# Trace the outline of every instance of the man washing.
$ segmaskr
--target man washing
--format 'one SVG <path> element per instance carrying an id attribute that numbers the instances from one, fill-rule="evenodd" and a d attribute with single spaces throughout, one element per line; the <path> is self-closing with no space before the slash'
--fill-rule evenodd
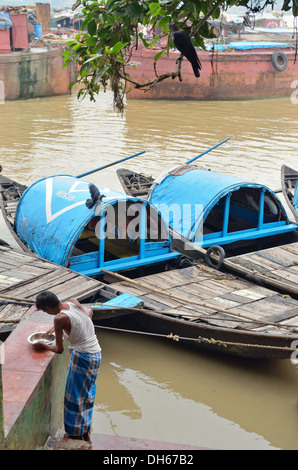
<path id="1" fill-rule="evenodd" d="M 49 350 L 60 355 L 64 350 L 63 340 L 66 339 L 69 343 L 69 348 L 72 354 L 67 378 L 64 401 L 64 420 L 65 430 L 68 438 L 85 440 L 90 442 L 90 431 L 96 391 L 96 380 L 99 372 L 101 361 L 101 348 L 98 342 L 93 323 L 91 319 L 92 314 L 91 309 L 86 309 L 75 299 L 71 299 L 67 302 L 62 303 L 56 295 L 48 290 L 39 294 L 36 298 L 36 308 L 45 312 L 51 315 L 55 315 L 54 324 L 54 328 L 46 332 L 45 336 L 51 332 L 55 331 L 56 342 L 53 344 L 46 344 L 42 341 L 37 342 L 33 346 L 37 351 L 45 350 Z"/>

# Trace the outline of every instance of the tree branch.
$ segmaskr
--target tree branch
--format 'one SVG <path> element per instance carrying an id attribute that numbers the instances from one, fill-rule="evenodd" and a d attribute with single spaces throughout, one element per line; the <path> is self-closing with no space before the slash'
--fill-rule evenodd
<path id="1" fill-rule="evenodd" d="M 212 8 L 197 25 L 192 31 L 191 34 L 191 36 L 195 36 L 196 34 L 204 23 L 208 20 L 209 17 L 213 15 L 213 14 L 216 10 L 221 4 L 225 3 L 225 0 L 218 0 L 214 6 Z"/>
<path id="2" fill-rule="evenodd" d="M 150 90 L 152 88 L 158 83 L 168 78 L 170 78 L 174 79 L 178 77 L 180 82 L 181 80 L 182 82 L 181 73 L 181 64 L 183 59 L 183 55 L 180 55 L 176 62 L 177 64 L 177 68 L 175 72 L 170 72 L 159 75 L 156 79 L 149 81 L 141 83 L 135 81 L 129 78 L 128 76 L 120 75 L 122 79 L 132 84 L 132 86 L 133 84 L 135 89 L 143 89 L 145 92 Z M 155 68 L 156 63 L 155 61 L 154 66 Z"/>

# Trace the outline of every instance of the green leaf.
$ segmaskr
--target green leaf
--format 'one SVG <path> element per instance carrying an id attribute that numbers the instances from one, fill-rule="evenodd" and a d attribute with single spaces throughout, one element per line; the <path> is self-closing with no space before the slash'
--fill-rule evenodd
<path id="1" fill-rule="evenodd" d="M 93 20 L 92 18 L 91 22 L 90 20 L 87 26 L 88 33 L 92 36 L 94 36 L 96 34 L 97 30 L 97 24 L 94 18 Z"/>
<path id="2" fill-rule="evenodd" d="M 95 60 L 100 58 L 103 57 L 102 54 L 96 54 L 95 56 L 91 57 L 85 61 L 84 60 L 84 64 L 88 64 L 87 63 L 95 61 Z"/>
<path id="3" fill-rule="evenodd" d="M 123 48 L 125 48 L 128 43 L 117 42 L 113 47 L 111 51 L 112 54 L 115 55 Z"/>
<path id="4" fill-rule="evenodd" d="M 69 60 L 64 60 L 64 63 L 62 68 L 65 69 L 72 61 L 72 59 L 67 59 Z"/>
<path id="5" fill-rule="evenodd" d="M 95 37 L 91 37 L 86 40 L 86 45 L 89 47 L 91 47 L 95 45 L 97 41 L 97 38 Z"/>
<path id="6" fill-rule="evenodd" d="M 165 54 L 166 50 L 164 49 L 160 51 L 154 56 L 154 60 L 155 62 L 161 57 Z"/>
<path id="7" fill-rule="evenodd" d="M 283 7 L 282 5 L 282 10 L 287 11 L 289 11 L 291 9 L 290 2 L 291 4 L 291 0 L 284 0 Z"/>
<path id="8" fill-rule="evenodd" d="M 160 3 L 151 3 L 149 6 L 150 14 L 153 18 L 154 17 L 162 13 L 163 10 L 162 9 L 159 4 Z"/>
<path id="9" fill-rule="evenodd" d="M 169 31 L 169 29 L 167 25 L 172 22 L 172 17 L 170 16 L 165 16 L 159 20 L 158 25 L 159 26 L 166 30 L 167 31 Z"/>
<path id="10" fill-rule="evenodd" d="M 154 36 L 152 40 L 150 41 L 149 46 L 150 48 L 154 47 L 156 43 L 159 39 L 159 36 Z"/>
<path id="11" fill-rule="evenodd" d="M 103 67 L 95 76 L 94 81 L 95 85 L 109 69 L 109 67 L 107 66 L 105 67 Z"/>
<path id="12" fill-rule="evenodd" d="M 143 13 L 143 8 L 140 4 L 139 2 L 135 1 L 131 2 L 130 2 L 126 10 L 125 15 L 130 17 L 133 18 L 139 18 Z"/>
<path id="13" fill-rule="evenodd" d="M 139 37 L 140 37 L 145 47 L 149 47 L 149 44 L 145 39 L 143 35 L 143 33 L 139 33 Z"/>

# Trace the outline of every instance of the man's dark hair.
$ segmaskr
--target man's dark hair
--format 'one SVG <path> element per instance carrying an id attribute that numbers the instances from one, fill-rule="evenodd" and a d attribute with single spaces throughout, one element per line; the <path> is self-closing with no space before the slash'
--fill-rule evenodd
<path id="1" fill-rule="evenodd" d="M 46 307 L 56 307 L 59 305 L 60 301 L 57 296 L 53 292 L 49 291 L 45 291 L 37 295 L 36 300 L 36 306 L 38 310 L 41 310 Z"/>

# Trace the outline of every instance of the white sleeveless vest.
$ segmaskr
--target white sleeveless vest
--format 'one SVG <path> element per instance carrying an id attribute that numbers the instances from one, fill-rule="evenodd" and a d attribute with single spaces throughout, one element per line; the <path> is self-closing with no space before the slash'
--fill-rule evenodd
<path id="1" fill-rule="evenodd" d="M 64 337 L 70 344 L 69 348 L 84 353 L 97 353 L 101 351 L 101 348 L 98 342 L 93 323 L 89 316 L 85 313 L 79 308 L 71 302 L 67 302 L 67 305 L 70 307 L 69 310 L 65 309 L 61 309 L 61 313 L 65 314 L 69 317 L 71 325 L 71 329 L 69 337 L 64 331 Z"/>

